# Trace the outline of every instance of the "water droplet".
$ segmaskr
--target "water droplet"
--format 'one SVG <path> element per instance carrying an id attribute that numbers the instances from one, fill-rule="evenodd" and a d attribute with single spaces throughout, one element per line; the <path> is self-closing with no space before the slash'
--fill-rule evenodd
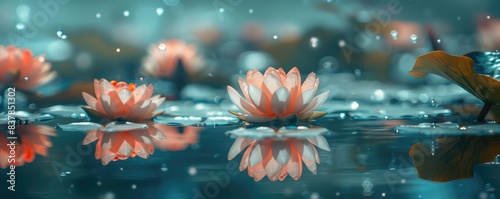
<path id="1" fill-rule="evenodd" d="M 384 91 L 383 91 L 379 89 L 377 89 L 376 91 L 375 89 L 373 96 L 372 95 L 372 100 L 377 101 L 381 101 L 385 98 L 385 94 Z"/>
<path id="2" fill-rule="evenodd" d="M 358 109 L 359 108 L 359 104 L 355 101 L 354 100 L 351 104 L 351 109 L 354 110 Z"/>
<path id="3" fill-rule="evenodd" d="M 197 171 L 198 170 L 194 167 L 189 167 L 188 172 L 188 174 L 192 176 L 196 175 Z"/>
<path id="4" fill-rule="evenodd" d="M 66 39 L 68 37 L 66 35 L 62 35 L 61 38 L 62 39 Z"/>
<path id="5" fill-rule="evenodd" d="M 142 77 L 140 77 L 139 80 L 142 81 L 145 79 Z"/>
<path id="6" fill-rule="evenodd" d="M 158 47 L 161 51 L 165 50 L 166 48 L 166 44 L 162 43 L 160 43 Z"/>
<path id="7" fill-rule="evenodd" d="M 276 39 L 279 37 L 276 35 L 274 35 L 273 38 Z"/>
<path id="8" fill-rule="evenodd" d="M 390 33 L 391 37 L 395 40 L 399 39 L 398 38 L 398 32 L 395 30 L 391 30 Z"/>
<path id="9" fill-rule="evenodd" d="M 72 113 L 70 116 L 72 117 L 70 118 L 76 118 L 77 116 L 77 114 L 76 113 Z"/>
<path id="10" fill-rule="evenodd" d="M 20 22 L 16 24 L 16 29 L 21 30 L 23 30 L 25 28 L 25 24 L 21 22 Z"/>
<path id="11" fill-rule="evenodd" d="M 219 8 L 219 12 L 222 13 L 224 13 L 225 9 L 224 11 L 224 8 Z"/>
<path id="12" fill-rule="evenodd" d="M 61 172 L 60 175 L 61 177 L 65 177 L 67 175 L 66 172 Z"/>
<path id="13" fill-rule="evenodd" d="M 101 184 L 101 181 L 97 181 L 96 185 L 97 183 L 97 186 L 101 186 L 102 182 Z"/>
<path id="14" fill-rule="evenodd" d="M 68 175 L 70 175 L 72 173 L 69 171 L 64 172 Z"/>
<path id="15" fill-rule="evenodd" d="M 132 184 L 131 187 L 134 191 L 137 187 L 136 184 Z"/>
<path id="16" fill-rule="evenodd" d="M 380 195 L 383 197 L 387 196 L 386 195 L 386 193 L 384 192 Z"/>
<path id="17" fill-rule="evenodd" d="M 156 10 L 156 12 L 158 16 L 162 16 L 163 12 L 164 14 L 164 9 L 160 7 L 159 6 Z"/>
<path id="18" fill-rule="evenodd" d="M 415 34 L 411 34 L 410 37 L 410 39 L 413 44 L 417 43 L 418 36 Z"/>
<path id="19" fill-rule="evenodd" d="M 123 171 L 123 167 L 122 168 L 121 166 L 120 171 Z"/>
<path id="20" fill-rule="evenodd" d="M 341 47 L 345 47 L 346 43 L 344 40 L 339 40 L 339 41 L 338 43 L 339 47 L 343 48 Z"/>
<path id="21" fill-rule="evenodd" d="M 441 39 L 437 39 L 437 43 L 440 44 L 441 43 Z"/>
<path id="22" fill-rule="evenodd" d="M 316 48 L 318 45 L 318 38 L 315 37 L 311 37 L 310 42 L 311 42 L 311 46 L 314 48 Z"/>
<path id="23" fill-rule="evenodd" d="M 249 9 L 249 13 L 252 14 L 253 14 L 254 10 L 253 9 Z"/>
<path id="24" fill-rule="evenodd" d="M 116 52 L 120 52 L 121 51 L 120 48 L 116 48 Z"/>
<path id="25" fill-rule="evenodd" d="M 29 77 L 24 77 L 24 80 L 27 81 L 29 80 Z"/>
<path id="26" fill-rule="evenodd" d="M 166 172 L 168 169 L 166 163 L 162 163 L 161 167 L 161 171 Z"/>
<path id="27" fill-rule="evenodd" d="M 125 10 L 123 13 L 124 16 L 127 17 L 131 14 L 130 13 L 128 10 Z"/>
<path id="28" fill-rule="evenodd" d="M 354 70 L 354 74 L 356 77 L 360 77 L 361 75 L 362 74 L 360 69 L 356 69 Z"/>
<path id="29" fill-rule="evenodd" d="M 58 30 L 56 33 L 58 37 L 61 37 L 63 33 L 62 32 L 61 30 Z"/>
<path id="30" fill-rule="evenodd" d="M 96 13 L 96 18 L 101 18 L 101 13 Z"/>
<path id="31" fill-rule="evenodd" d="M 85 113 L 80 113 L 80 115 L 79 116 L 83 118 L 87 116 L 86 115 Z"/>

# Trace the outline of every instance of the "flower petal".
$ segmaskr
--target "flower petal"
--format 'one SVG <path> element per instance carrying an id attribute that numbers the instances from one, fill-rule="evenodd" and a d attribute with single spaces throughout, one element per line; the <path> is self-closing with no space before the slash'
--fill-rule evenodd
<path id="1" fill-rule="evenodd" d="M 287 88 L 283 87 L 282 87 L 278 89 L 274 93 L 272 97 L 271 104 L 272 110 L 276 115 L 280 115 L 284 114 L 287 110 L 290 102 L 290 94 Z"/>

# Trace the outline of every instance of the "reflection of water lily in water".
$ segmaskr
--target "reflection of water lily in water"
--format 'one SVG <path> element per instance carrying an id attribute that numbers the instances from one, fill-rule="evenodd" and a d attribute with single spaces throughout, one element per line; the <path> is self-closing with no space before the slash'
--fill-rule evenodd
<path id="1" fill-rule="evenodd" d="M 301 76 L 299 70 L 295 67 L 287 73 L 281 68 L 277 69 L 269 67 L 263 75 L 257 70 L 251 70 L 247 72 L 246 81 L 241 78 L 238 81 L 244 96 L 244 98 L 231 86 L 227 87 L 230 99 L 243 113 L 232 113 L 242 120 L 250 122 L 267 122 L 278 119 L 286 123 L 295 116 L 300 120 L 307 120 L 317 118 L 327 114 L 324 112 L 314 112 L 313 110 L 319 107 L 328 98 L 329 90 L 316 96 L 315 95 L 319 85 L 319 80 L 313 72 L 309 74 L 303 84 L 301 84 Z"/>
<path id="2" fill-rule="evenodd" d="M 158 148 L 162 150 L 173 151 L 177 151 L 186 149 L 190 145 L 198 143 L 198 133 L 204 128 L 188 126 L 180 128 L 181 127 L 175 127 L 158 124 L 154 126 L 163 134 L 164 138 L 163 140 L 153 140 L 154 145 Z"/>
<path id="3" fill-rule="evenodd" d="M 136 84 L 128 84 L 124 82 L 111 81 L 111 83 L 105 79 L 97 80 L 96 78 L 94 81 L 95 98 L 87 93 L 82 93 L 83 96 L 88 105 L 83 107 L 84 109 L 91 118 L 97 118 L 111 120 L 143 121 L 151 120 L 155 116 L 162 113 L 160 112 L 154 112 L 159 105 L 166 99 L 158 95 L 152 96 L 153 92 L 153 85 L 142 85 L 136 88 Z"/>
<path id="4" fill-rule="evenodd" d="M 29 49 L 22 49 L 10 45 L 6 47 L 0 45 L 0 83 L 4 85 L 12 85 L 20 89 L 28 91 L 34 91 L 33 89 L 52 80 L 56 77 L 57 73 L 53 71 L 49 72 L 51 65 L 45 62 L 45 57 L 41 55 L 34 57 Z"/>
<path id="5" fill-rule="evenodd" d="M 461 136 L 440 138 L 436 141 L 433 140 L 429 143 L 419 142 L 412 146 L 409 153 L 412 158 L 420 178 L 440 182 L 469 178 L 473 176 L 473 169 L 476 164 L 491 162 L 500 152 L 500 136 L 498 135 L 481 136 L 467 135 L 463 135 Z"/>
<path id="6" fill-rule="evenodd" d="M 9 158 L 8 158 L 11 153 L 11 149 L 9 145 L 12 140 L 6 139 L 9 135 L 7 132 L 6 128 L 5 128 L 2 136 L 0 136 L 0 168 L 6 168 L 11 165 L 17 166 L 21 166 L 26 163 L 30 163 L 34 160 L 36 155 L 48 156 L 48 152 L 47 149 L 53 146 L 50 140 L 49 141 L 49 136 L 56 136 L 55 129 L 50 127 L 39 125 L 18 125 L 15 130 L 17 138 L 15 144 L 15 157 L 14 162 L 9 162 Z"/>
<path id="7" fill-rule="evenodd" d="M 231 160 L 242 151 L 245 150 L 239 166 L 240 172 L 247 168 L 249 176 L 254 178 L 255 181 L 259 181 L 266 176 L 272 181 L 278 180 L 283 181 L 289 174 L 293 179 L 297 180 L 301 177 L 304 163 L 308 170 L 315 174 L 317 171 L 317 163 L 320 163 L 318 152 L 315 146 L 327 151 L 330 151 L 328 143 L 324 137 L 319 133 L 318 129 L 314 129 L 299 128 L 295 130 L 291 130 L 286 128 L 282 128 L 275 132 L 274 136 L 268 133 L 271 128 L 263 127 L 255 129 L 245 129 L 241 128 L 227 133 L 238 136 L 228 153 L 228 160 Z M 323 134 L 327 129 L 319 128 Z M 264 132 L 260 136 L 260 131 Z M 289 131 L 285 133 L 279 131 Z"/>
<path id="8" fill-rule="evenodd" d="M 460 86 L 484 102 L 485 105 L 478 117 L 478 121 L 484 121 L 487 113 L 492 105 L 500 103 L 500 81 L 488 75 L 479 74 L 474 68 L 474 63 L 471 58 L 464 56 L 456 56 L 450 55 L 442 51 L 435 51 L 418 57 L 413 68 L 410 72 L 410 74 L 416 77 L 422 77 L 430 73 L 436 74 L 445 78 Z"/>
<path id="9" fill-rule="evenodd" d="M 152 45 L 149 49 L 149 56 L 145 58 L 143 62 L 142 69 L 145 73 L 154 77 L 168 78 L 172 78 L 174 76 L 179 62 L 183 65 L 185 71 L 189 74 L 197 73 L 200 68 L 202 60 L 197 54 L 196 46 L 186 44 L 182 41 L 178 40 L 167 40 L 165 41 L 161 41 L 156 44 Z"/>
<path id="10" fill-rule="evenodd" d="M 89 131 L 84 139 L 83 144 L 86 145 L 97 140 L 95 155 L 95 159 L 101 159 L 102 164 L 105 165 L 112 161 L 123 160 L 137 156 L 146 159 L 154 152 L 154 148 L 153 141 L 158 140 L 162 140 L 165 138 L 163 134 L 159 129 L 162 128 L 160 124 L 154 124 L 146 128 L 141 128 L 129 130 L 110 132 L 103 131 L 98 129 Z"/>

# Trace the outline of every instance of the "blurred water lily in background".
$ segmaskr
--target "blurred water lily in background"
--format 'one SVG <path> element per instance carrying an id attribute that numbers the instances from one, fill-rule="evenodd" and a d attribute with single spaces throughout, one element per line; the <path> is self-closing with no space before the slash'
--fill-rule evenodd
<path id="1" fill-rule="evenodd" d="M 37 155 L 48 156 L 48 148 L 52 147 L 52 143 L 48 137 L 56 136 L 56 132 L 54 128 L 47 126 L 40 125 L 34 124 L 29 125 L 16 125 L 16 135 L 17 137 L 14 152 L 14 161 L 9 161 L 9 155 L 11 155 L 11 146 L 9 145 L 11 140 L 7 139 L 7 126 L 3 126 L 2 134 L 6 134 L 1 136 L 0 137 L 0 168 L 4 169 L 11 165 L 17 166 L 21 166 L 27 163 L 32 163 Z"/>
<path id="2" fill-rule="evenodd" d="M 180 67 L 190 75 L 197 73 L 201 69 L 202 59 L 198 54 L 196 46 L 188 44 L 180 40 L 173 39 L 171 40 L 164 40 L 150 46 L 149 49 L 149 55 L 143 60 L 142 71 L 148 75 L 159 78 L 164 78 L 168 79 L 173 78 L 178 75 L 176 70 Z"/>
<path id="3" fill-rule="evenodd" d="M 278 180 L 283 181 L 289 174 L 295 181 L 301 177 L 304 163 L 308 170 L 315 174 L 317 173 L 317 166 L 320 162 L 318 152 L 315 147 L 321 148 L 326 151 L 331 151 L 327 141 L 321 134 L 329 131 L 323 128 L 310 128 L 304 127 L 288 128 L 284 127 L 277 130 L 267 127 L 259 127 L 254 129 L 248 129 L 242 128 L 227 132 L 229 134 L 237 137 L 228 153 L 228 160 L 234 159 L 240 152 L 245 150 L 239 166 L 240 172 L 247 168 L 249 176 L 254 178 L 255 181 L 259 181 L 266 176 L 272 181 Z"/>
<path id="4" fill-rule="evenodd" d="M 319 84 L 319 80 L 313 72 L 308 75 L 303 84 L 301 84 L 301 78 L 300 71 L 295 67 L 287 73 L 281 68 L 277 69 L 270 67 L 263 74 L 257 70 L 251 70 L 247 72 L 246 81 L 241 78 L 238 79 L 239 85 L 244 97 L 244 99 L 232 86 L 227 86 L 228 93 L 231 100 L 243 113 L 231 112 L 240 119 L 249 122 L 268 122 L 277 119 L 283 122 L 287 123 L 291 120 L 311 120 L 323 116 L 327 112 L 315 112 L 314 110 L 327 100 L 330 90 L 315 96 Z"/>
<path id="5" fill-rule="evenodd" d="M 164 140 L 164 136 L 161 131 L 157 128 L 157 124 L 152 124 L 148 127 L 122 131 L 108 132 L 100 130 L 93 130 L 89 131 L 84 139 L 82 144 L 87 145 L 97 140 L 95 152 L 95 158 L 100 159 L 103 165 L 107 165 L 112 161 L 124 160 L 138 156 L 145 159 L 152 155 L 154 151 L 153 140 Z"/>
<path id="6" fill-rule="evenodd" d="M 128 84 L 124 82 L 110 81 L 103 79 L 99 80 L 95 79 L 94 84 L 95 97 L 94 97 L 87 93 L 83 92 L 82 95 L 88 105 L 82 107 L 87 113 L 91 119 L 105 121 L 121 120 L 126 121 L 150 121 L 153 117 L 162 113 L 163 111 L 155 112 L 156 108 L 166 99 L 158 95 L 152 96 L 153 92 L 153 85 L 143 85 L 136 87 L 136 84 Z"/>
<path id="7" fill-rule="evenodd" d="M 410 74 L 416 77 L 422 77 L 430 73 L 432 73 L 443 77 L 458 85 L 484 102 L 485 104 L 481 112 L 478 117 L 478 121 L 484 121 L 485 117 L 491 106 L 500 103 L 500 81 L 488 75 L 478 74 L 474 67 L 474 63 L 471 58 L 464 56 L 454 56 L 442 51 L 434 51 L 418 57 L 413 68 L 410 72 Z"/>
<path id="8" fill-rule="evenodd" d="M 5 47 L 0 45 L 0 83 L 4 86 L 14 86 L 19 89 L 30 92 L 36 92 L 36 87 L 44 84 L 54 79 L 57 74 L 55 71 L 50 71 L 51 67 L 50 63 L 45 62 L 45 55 L 40 55 L 34 57 L 29 49 L 23 49 L 10 45 Z"/>

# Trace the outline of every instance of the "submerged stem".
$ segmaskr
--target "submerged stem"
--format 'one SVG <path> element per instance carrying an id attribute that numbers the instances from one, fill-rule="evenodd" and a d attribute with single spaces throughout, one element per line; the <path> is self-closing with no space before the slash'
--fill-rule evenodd
<path id="1" fill-rule="evenodd" d="M 477 118 L 477 122 L 485 122 L 485 118 L 487 114 L 491 108 L 493 104 L 493 103 L 488 102 L 484 102 L 484 105 L 479 114 Z"/>

